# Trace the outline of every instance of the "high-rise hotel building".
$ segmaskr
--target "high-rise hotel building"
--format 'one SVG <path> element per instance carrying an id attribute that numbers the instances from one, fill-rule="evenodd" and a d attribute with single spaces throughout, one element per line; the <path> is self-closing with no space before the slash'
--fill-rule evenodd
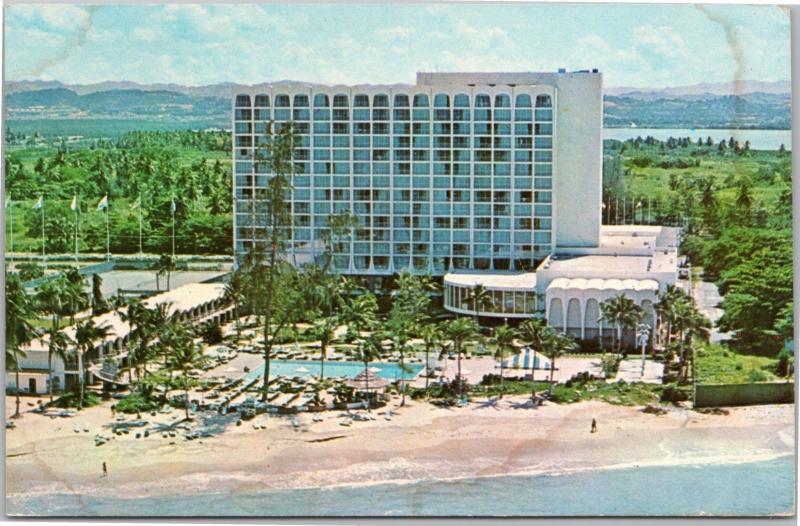
<path id="1" fill-rule="evenodd" d="M 599 244 L 601 212 L 602 112 L 602 76 L 597 70 L 549 73 L 418 73 L 416 84 L 336 86 L 288 82 L 260 85 L 237 91 L 233 99 L 235 254 L 242 256 L 260 239 L 265 215 L 261 193 L 270 175 L 258 152 L 268 140 L 268 125 L 291 121 L 299 138 L 290 202 L 294 223 L 287 252 L 293 262 L 311 261 L 322 252 L 321 237 L 330 214 L 350 210 L 361 222 L 348 241 L 337 245 L 333 264 L 342 273 L 375 276 L 395 274 L 405 269 L 442 276 L 449 272 L 531 270 L 560 247 L 591 247 Z"/>

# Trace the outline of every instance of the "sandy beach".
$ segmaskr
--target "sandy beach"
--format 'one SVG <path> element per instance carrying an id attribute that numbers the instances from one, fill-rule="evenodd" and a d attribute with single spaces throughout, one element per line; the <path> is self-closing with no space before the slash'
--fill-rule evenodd
<path id="1" fill-rule="evenodd" d="M 64 493 L 134 497 L 211 492 L 252 492 L 272 489 L 322 487 L 523 474 L 553 473 L 635 466 L 738 462 L 766 459 L 794 453 L 794 405 L 731 408 L 728 415 L 703 414 L 673 407 L 664 415 L 645 414 L 638 408 L 615 406 L 599 402 L 531 407 L 525 397 L 507 397 L 498 401 L 481 399 L 461 408 L 444 409 L 410 399 L 402 409 L 395 400 L 388 407 L 372 411 L 373 420 L 353 422 L 348 428 L 339 424 L 345 419 L 336 411 L 322 414 L 323 421 L 312 421 L 313 414 L 298 414 L 294 426 L 290 417 L 260 416 L 237 427 L 235 416 L 215 417 L 208 427 L 217 431 L 213 436 L 192 440 L 152 433 L 146 438 L 135 438 L 136 429 L 97 448 L 93 438 L 96 433 L 111 435 L 107 427 L 112 423 L 110 402 L 83 411 L 73 418 L 49 417 L 27 411 L 6 434 L 6 484 L 8 500 L 19 494 Z M 171 415 L 142 415 L 150 424 L 177 421 L 183 414 L 176 411 Z M 13 398 L 6 400 L 6 415 L 13 414 Z M 589 433 L 593 417 L 598 421 L 598 433 Z M 102 477 L 102 462 L 107 462 L 109 477 Z M 23 400 L 23 408 L 30 411 L 29 400 Z M 254 429 L 254 425 L 266 424 L 266 429 Z M 387 419 L 386 409 L 395 413 Z"/>

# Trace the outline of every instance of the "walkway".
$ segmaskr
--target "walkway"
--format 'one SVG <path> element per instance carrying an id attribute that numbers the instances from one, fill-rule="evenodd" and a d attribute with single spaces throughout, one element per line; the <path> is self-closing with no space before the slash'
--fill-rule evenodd
<path id="1" fill-rule="evenodd" d="M 732 333 L 722 333 L 716 328 L 716 323 L 723 313 L 723 310 L 719 308 L 723 298 L 719 293 L 717 286 L 713 283 L 700 281 L 694 285 L 693 294 L 700 312 L 708 318 L 712 322 L 713 326 L 710 332 L 710 337 L 712 342 L 718 342 L 732 338 Z"/>
<path id="2" fill-rule="evenodd" d="M 645 360 L 645 369 L 644 376 L 642 376 L 641 361 L 641 357 L 636 358 L 629 358 L 621 361 L 618 372 L 615 378 L 611 379 L 607 379 L 607 382 L 614 382 L 622 380 L 628 383 L 638 382 L 647 383 L 654 383 L 658 384 L 662 382 L 664 364 L 648 359 Z"/>

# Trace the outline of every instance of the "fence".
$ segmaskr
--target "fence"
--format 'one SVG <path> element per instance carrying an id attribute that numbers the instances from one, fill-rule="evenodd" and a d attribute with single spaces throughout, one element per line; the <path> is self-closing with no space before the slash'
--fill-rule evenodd
<path id="1" fill-rule="evenodd" d="M 694 408 L 711 407 L 753 405 L 784 403 L 794 403 L 794 382 L 776 383 L 763 383 L 735 384 L 701 385 L 695 385 Z"/>
<path id="2" fill-rule="evenodd" d="M 78 269 L 79 273 L 84 276 L 91 275 L 97 273 L 105 273 L 114 270 L 115 266 L 114 260 L 85 266 Z M 36 287 L 59 276 L 61 273 L 53 273 L 42 277 L 27 281 L 22 284 L 26 287 Z"/>

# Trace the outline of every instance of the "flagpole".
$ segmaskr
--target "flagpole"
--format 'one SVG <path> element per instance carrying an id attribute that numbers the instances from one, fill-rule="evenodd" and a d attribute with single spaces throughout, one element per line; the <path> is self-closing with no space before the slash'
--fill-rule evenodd
<path id="1" fill-rule="evenodd" d="M 139 211 L 139 250 L 140 256 L 143 255 L 143 244 L 142 239 L 143 241 L 142 233 L 143 229 L 142 228 L 143 223 L 142 212 L 142 208 L 143 204 L 141 198 L 141 193 L 139 196 L 139 207 L 138 205 Z"/>
<path id="2" fill-rule="evenodd" d="M 175 257 L 175 214 L 176 208 L 174 200 L 174 196 L 171 203 L 172 219 L 172 254 L 173 260 Z"/>
<path id="3" fill-rule="evenodd" d="M 109 207 L 107 202 L 105 207 L 106 223 L 106 227 L 107 249 L 106 256 L 108 261 L 110 261 L 110 240 L 109 217 Z"/>
<path id="4" fill-rule="evenodd" d="M 13 227 L 13 201 L 9 200 L 9 205 L 8 207 L 9 211 L 10 241 L 10 257 L 11 261 L 10 264 L 10 268 L 13 269 L 14 256 L 13 239 L 14 234 Z"/>
<path id="5" fill-rule="evenodd" d="M 45 216 L 44 203 L 42 199 L 42 206 L 40 207 L 41 211 L 42 229 L 42 255 L 45 269 L 45 273 L 47 270 L 46 244 L 45 237 Z"/>
<path id="6" fill-rule="evenodd" d="M 73 202 L 75 206 L 74 206 L 73 210 L 74 214 L 74 239 L 75 257 L 76 265 L 78 261 L 78 215 L 77 196 L 74 196 Z"/>

